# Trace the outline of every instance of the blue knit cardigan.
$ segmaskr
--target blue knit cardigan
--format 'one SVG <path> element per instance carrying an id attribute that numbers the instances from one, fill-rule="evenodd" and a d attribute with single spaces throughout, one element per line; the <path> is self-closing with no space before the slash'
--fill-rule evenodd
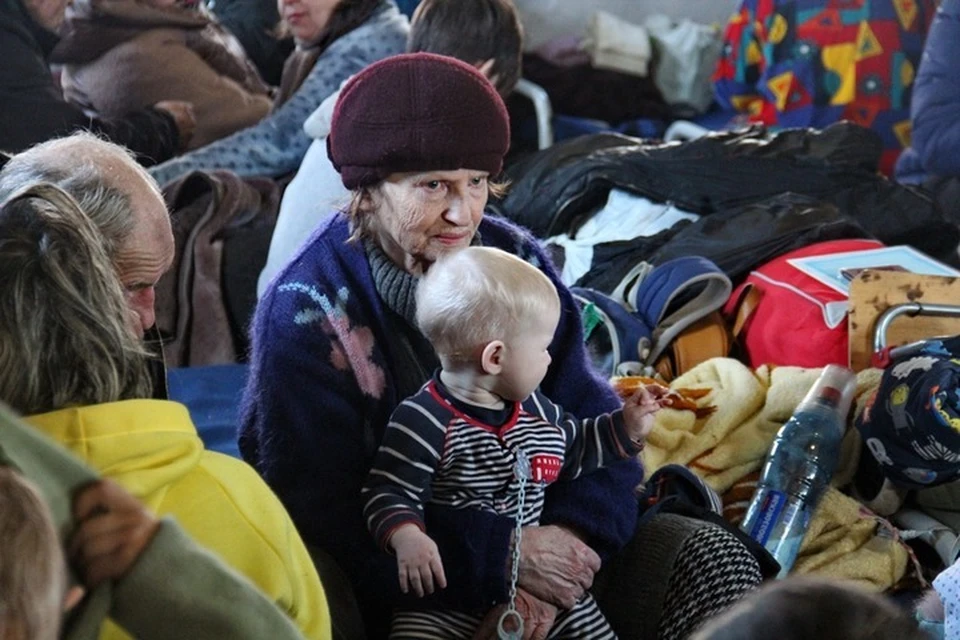
<path id="1" fill-rule="evenodd" d="M 360 603 L 393 604 L 399 596 L 395 559 L 377 548 L 363 521 L 361 489 L 392 411 L 400 404 L 393 365 L 402 352 L 389 332 L 388 312 L 377 293 L 362 243 L 349 243 L 349 223 L 341 213 L 324 222 L 291 263 L 274 279 L 259 303 L 252 327 L 251 370 L 241 409 L 240 449 L 244 458 L 255 466 L 284 502 L 305 541 L 330 552 L 353 581 Z M 428 532 L 438 543 L 450 583 L 441 596 L 444 605 L 478 612 L 507 599 L 506 569 L 512 524 L 509 518 L 473 511 L 448 511 L 433 506 L 426 516 Z M 542 269 L 558 287 L 564 311 L 550 351 L 554 361 L 540 389 L 575 415 L 586 417 L 608 412 L 621 404 L 607 383 L 589 370 L 577 305 L 533 237 L 506 221 L 487 216 L 478 227 L 482 243 L 512 252 Z M 549 488 L 541 524 L 563 523 L 579 531 L 602 556 L 621 548 L 636 530 L 637 506 L 634 491 L 643 473 L 633 458 L 572 482 L 556 483 Z"/>

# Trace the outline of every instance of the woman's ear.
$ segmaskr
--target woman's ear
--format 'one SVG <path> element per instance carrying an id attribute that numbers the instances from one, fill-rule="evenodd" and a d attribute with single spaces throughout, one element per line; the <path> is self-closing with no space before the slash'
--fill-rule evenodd
<path id="1" fill-rule="evenodd" d="M 358 193 L 359 200 L 359 204 L 364 211 L 367 212 L 371 211 L 376 207 L 373 188 L 369 187 L 361 187 Z"/>
<path id="2" fill-rule="evenodd" d="M 483 349 L 481 353 L 481 368 L 484 373 L 488 375 L 499 375 L 502 370 L 502 361 L 504 357 L 505 345 L 503 341 L 495 340 L 487 344 Z"/>

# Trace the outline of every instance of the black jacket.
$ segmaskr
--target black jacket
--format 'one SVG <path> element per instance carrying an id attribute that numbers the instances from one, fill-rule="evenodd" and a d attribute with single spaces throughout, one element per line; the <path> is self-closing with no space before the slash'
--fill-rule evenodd
<path id="1" fill-rule="evenodd" d="M 149 165 L 161 162 L 173 156 L 177 149 L 179 136 L 174 119 L 169 114 L 151 108 L 132 113 L 122 118 L 102 119 L 89 117 L 79 108 L 65 102 L 53 80 L 47 59 L 57 40 L 56 36 L 42 28 L 33 20 L 20 0 L 0 0 L 0 120 L 0 150 L 15 153 L 35 144 L 82 129 L 88 129 L 133 150 L 142 164 Z"/>
<path id="2" fill-rule="evenodd" d="M 876 172 L 882 147 L 876 132 L 842 121 L 819 131 L 807 129 L 787 129 L 772 135 L 761 127 L 713 134 L 681 144 L 647 144 L 635 138 L 605 132 L 561 142 L 508 168 L 511 188 L 503 200 L 493 203 L 493 209 L 541 237 L 573 232 L 605 203 L 611 189 L 619 188 L 656 202 L 670 202 L 679 208 L 710 218 L 725 212 L 731 220 L 742 209 L 790 192 L 830 205 L 870 235 L 889 245 L 909 244 L 938 259 L 954 262 L 960 232 L 926 193 L 887 180 Z M 693 250 L 709 236 L 726 244 L 723 234 L 716 233 L 722 223 L 721 219 L 692 226 L 688 240 L 684 240 L 684 251 Z M 730 240 L 743 241 L 754 231 L 759 243 L 771 229 L 752 227 L 738 235 L 736 225 L 728 231 Z M 642 240 L 644 251 L 657 251 L 650 238 Z"/>

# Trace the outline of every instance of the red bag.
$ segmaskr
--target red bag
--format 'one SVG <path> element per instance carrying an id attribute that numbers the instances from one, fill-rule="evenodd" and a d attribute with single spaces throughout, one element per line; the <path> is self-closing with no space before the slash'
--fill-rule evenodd
<path id="1" fill-rule="evenodd" d="M 850 239 L 816 243 L 781 255 L 753 271 L 735 291 L 726 305 L 725 313 L 731 314 L 750 288 L 760 292 L 759 300 L 739 335 L 740 355 L 751 368 L 769 364 L 818 368 L 832 363 L 846 366 L 848 362 L 847 296 L 806 274 L 789 263 L 789 259 L 810 256 L 880 248 L 883 244 L 875 240 Z"/>

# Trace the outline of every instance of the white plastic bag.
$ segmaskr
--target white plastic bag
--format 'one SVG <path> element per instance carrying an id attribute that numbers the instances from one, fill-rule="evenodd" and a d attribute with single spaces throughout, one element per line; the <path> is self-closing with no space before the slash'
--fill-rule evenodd
<path id="1" fill-rule="evenodd" d="M 688 19 L 676 22 L 664 14 L 649 16 L 644 23 L 653 45 L 655 53 L 654 80 L 666 102 L 672 105 L 689 105 L 699 112 L 705 112 L 713 100 L 712 75 L 723 46 L 720 30 L 716 27 L 699 24 Z"/>

